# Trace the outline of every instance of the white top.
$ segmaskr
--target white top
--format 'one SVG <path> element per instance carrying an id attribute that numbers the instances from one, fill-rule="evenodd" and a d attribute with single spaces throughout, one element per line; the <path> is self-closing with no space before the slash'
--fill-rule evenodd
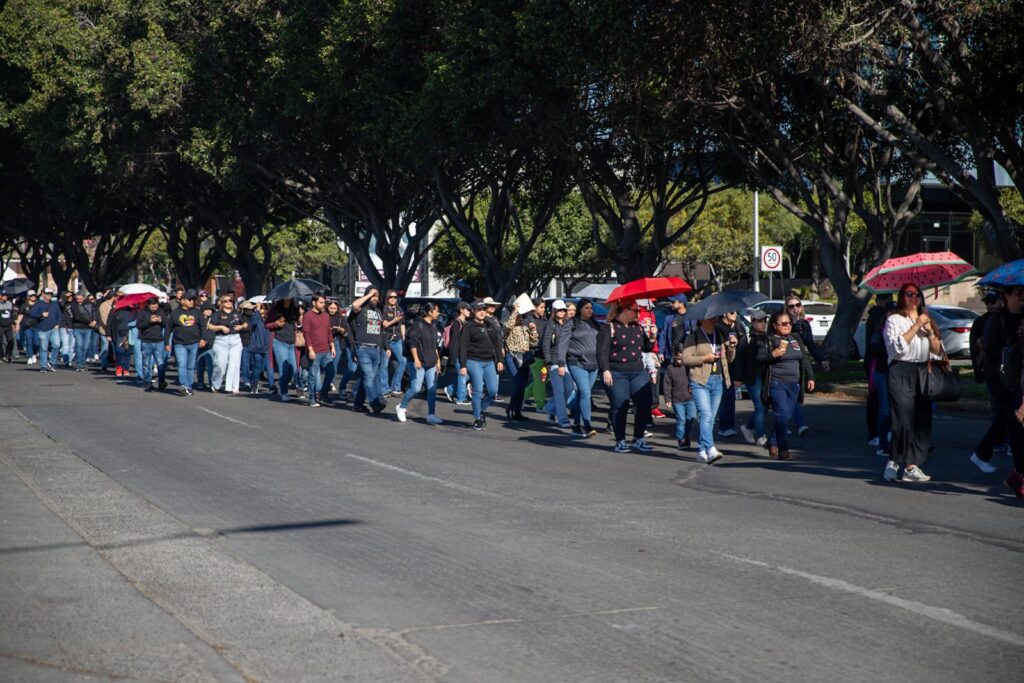
<path id="1" fill-rule="evenodd" d="M 890 362 L 898 361 L 913 362 L 927 362 L 930 356 L 928 336 L 923 329 L 919 330 L 909 343 L 904 339 L 904 335 L 913 327 L 915 321 L 899 313 L 895 313 L 887 317 L 883 330 L 883 339 Z"/>

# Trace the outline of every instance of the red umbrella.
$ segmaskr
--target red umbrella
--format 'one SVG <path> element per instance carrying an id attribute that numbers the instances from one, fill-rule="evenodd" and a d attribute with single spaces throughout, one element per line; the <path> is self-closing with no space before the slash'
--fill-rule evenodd
<path id="1" fill-rule="evenodd" d="M 694 291 L 692 287 L 679 277 L 658 277 L 656 278 L 641 278 L 616 287 L 607 298 L 607 303 L 625 300 L 665 298 L 676 294 Z"/>
<path id="2" fill-rule="evenodd" d="M 948 251 L 931 253 L 923 252 L 911 255 L 889 259 L 869 272 L 859 286 L 875 293 L 898 291 L 903 284 L 912 283 L 923 288 L 944 286 L 956 283 L 978 272 L 974 266 L 954 253 Z"/>
<path id="3" fill-rule="evenodd" d="M 124 296 L 115 303 L 115 310 L 132 307 L 144 302 L 152 298 L 158 298 L 154 294 L 146 292 L 142 293 L 130 294 Z"/>

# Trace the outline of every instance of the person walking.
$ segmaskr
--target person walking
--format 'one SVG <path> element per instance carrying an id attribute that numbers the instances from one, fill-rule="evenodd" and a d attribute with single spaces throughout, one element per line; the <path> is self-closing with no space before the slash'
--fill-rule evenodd
<path id="1" fill-rule="evenodd" d="M 334 345 L 330 314 L 326 310 L 326 300 L 323 294 L 314 294 L 311 301 L 310 309 L 303 315 L 302 328 L 306 346 L 306 353 L 309 359 L 308 407 L 319 407 L 322 402 L 329 402 L 328 392 L 335 375 L 335 361 L 336 353 Z"/>
<path id="2" fill-rule="evenodd" d="M 801 339 L 806 350 L 810 352 L 811 357 L 820 364 L 821 368 L 826 372 L 830 371 L 831 365 L 825 354 L 815 342 L 810 324 L 806 319 L 802 301 L 799 297 L 791 295 L 785 299 L 785 309 L 790 316 L 793 326 L 793 335 Z M 804 418 L 801 405 L 797 405 L 793 418 L 799 436 L 804 437 L 810 429 Z"/>
<path id="3" fill-rule="evenodd" d="M 718 437 L 732 437 L 737 435 L 735 428 L 735 414 L 736 390 L 741 386 L 740 375 L 734 361 L 729 363 L 729 372 L 732 382 L 724 386 L 721 400 L 717 417 L 718 423 Z M 719 323 L 719 328 L 723 337 L 731 344 L 738 347 L 740 332 L 737 325 L 738 311 L 733 311 L 721 316 Z"/>
<path id="4" fill-rule="evenodd" d="M 115 376 L 119 377 L 128 376 L 132 357 L 132 349 L 130 341 L 132 328 L 135 321 L 136 313 L 132 307 L 125 307 L 117 308 L 117 304 L 124 296 L 120 294 L 115 294 L 115 305 L 111 307 L 109 316 L 106 323 L 107 338 L 114 351 Z"/>
<path id="5" fill-rule="evenodd" d="M 1004 377 L 1005 386 L 1009 390 L 1010 398 L 1009 409 L 1013 412 L 1007 426 L 1007 435 L 1012 456 L 1013 468 L 1004 483 L 1018 499 L 1024 499 L 1024 364 L 1020 369 L 1020 374 L 1015 378 L 1011 376 Z M 1011 296 L 1018 302 L 1024 296 L 1024 288 L 1018 287 L 1013 287 Z M 1024 324 L 1018 324 L 1016 335 L 1016 344 L 1021 344 L 1024 339 Z M 1007 368 L 1007 374 L 1011 374 Z"/>
<path id="6" fill-rule="evenodd" d="M 568 321 L 566 303 L 559 298 L 552 303 L 552 317 L 545 331 L 545 337 L 541 345 L 550 383 L 552 388 L 552 397 L 544 407 L 550 421 L 552 421 L 560 428 L 566 429 L 572 426 L 568 414 L 567 402 L 576 387 L 567 366 L 567 354 L 571 339 L 571 325 Z"/>
<path id="7" fill-rule="evenodd" d="M 212 303 L 207 302 L 199 305 L 200 338 L 196 363 L 196 388 L 211 388 L 213 384 L 212 380 L 213 372 L 213 349 L 217 335 L 216 331 L 209 329 L 208 323 L 216 308 Z"/>
<path id="8" fill-rule="evenodd" d="M 232 394 L 239 394 L 240 366 L 242 347 L 240 333 L 248 327 L 248 323 L 235 308 L 234 297 L 227 295 L 222 295 L 219 302 L 219 309 L 212 314 L 207 322 L 207 328 L 216 333 L 213 349 L 213 374 L 211 388 L 214 392 L 222 391 Z"/>
<path id="9" fill-rule="evenodd" d="M 351 342 L 351 335 L 347 319 L 341 312 L 340 304 L 336 299 L 329 299 L 327 305 L 327 312 L 330 317 L 333 343 L 335 351 L 335 377 L 341 379 L 336 379 L 335 383 L 339 399 L 343 402 L 347 400 L 347 389 L 348 383 L 358 368 L 353 354 Z"/>
<path id="10" fill-rule="evenodd" d="M 104 374 L 109 368 L 111 357 L 111 347 L 108 337 L 107 323 L 116 300 L 115 294 L 111 292 L 105 292 L 99 299 L 97 305 L 97 326 L 95 330 L 95 341 L 100 369 Z"/>
<path id="11" fill-rule="evenodd" d="M 762 391 L 767 368 L 759 359 L 760 350 L 770 342 L 767 334 L 768 320 L 767 312 L 755 308 L 750 314 L 751 328 L 748 334 L 741 336 L 737 348 L 735 365 L 739 379 L 745 386 L 754 409 L 746 423 L 740 426 L 740 430 L 746 442 L 752 445 L 765 446 L 767 442 L 765 423 L 766 413 L 766 405 L 762 398 Z"/>
<path id="12" fill-rule="evenodd" d="M 721 459 L 722 455 L 714 443 L 714 423 L 725 387 L 731 386 L 729 364 L 734 360 L 738 340 L 724 336 L 718 324 L 719 316 L 700 321 L 698 328 L 685 339 L 683 351 L 683 362 L 690 370 L 690 389 L 697 407 L 699 430 L 698 461 L 707 464 L 711 464 Z"/>
<path id="13" fill-rule="evenodd" d="M 566 357 L 569 373 L 576 387 L 576 392 L 570 407 L 573 414 L 573 434 L 583 438 L 591 438 L 598 432 L 593 428 L 592 411 L 592 391 L 598 375 L 597 350 L 597 338 L 600 329 L 593 316 L 593 303 L 588 299 L 581 299 L 577 306 L 577 314 L 571 321 L 571 335 Z"/>
<path id="14" fill-rule="evenodd" d="M 274 303 L 269 311 L 264 325 L 266 329 L 273 333 L 272 346 L 274 361 L 274 366 L 278 381 L 278 388 L 276 393 L 272 398 L 284 402 L 289 400 L 289 387 L 292 379 L 296 373 L 296 333 L 300 325 L 300 313 L 294 299 L 288 298 Z"/>
<path id="15" fill-rule="evenodd" d="M 523 393 L 521 389 L 525 389 L 525 379 L 528 375 L 528 371 L 520 374 L 524 366 L 532 356 L 531 350 L 539 345 L 539 340 L 536 324 L 523 324 L 523 317 L 513 305 L 508 318 L 503 325 L 502 336 L 504 340 L 506 366 L 513 379 L 513 392 L 509 399 L 509 403 L 506 409 L 507 419 L 515 421 L 526 421 L 530 419 L 522 413 Z"/>
<path id="16" fill-rule="evenodd" d="M 660 352 L 657 341 L 659 336 L 656 317 L 651 309 L 645 306 L 639 306 L 637 321 L 651 340 L 652 344 L 651 350 L 643 354 L 644 366 L 648 373 L 651 384 L 650 388 L 652 393 L 651 412 L 652 418 L 662 419 L 667 416 L 659 409 L 660 397 L 658 390 L 658 383 L 661 365 Z M 654 303 L 652 299 L 651 303 L 652 307 Z"/>
<path id="17" fill-rule="evenodd" d="M 761 390 L 761 400 L 773 410 L 775 433 L 768 443 L 770 457 L 782 460 L 793 460 L 787 437 L 788 425 L 797 405 L 803 402 L 805 388 L 809 392 L 814 390 L 815 384 L 809 354 L 803 346 L 803 340 L 792 334 L 792 321 L 787 311 L 778 311 L 771 317 L 772 332 L 769 336 L 769 344 L 758 346 L 758 361 L 768 369 Z"/>
<path id="18" fill-rule="evenodd" d="M 248 375 L 245 379 L 249 387 L 249 393 L 255 395 L 260 393 L 259 384 L 260 378 L 268 368 L 268 354 L 271 342 L 271 336 L 265 325 L 265 318 L 266 308 L 261 305 L 254 305 L 248 316 L 250 335 L 249 345 L 242 354 L 249 356 L 247 366 Z M 268 386 L 273 384 L 272 375 L 268 374 Z"/>
<path id="19" fill-rule="evenodd" d="M 696 405 L 689 387 L 689 372 L 684 362 L 683 355 L 684 345 L 680 344 L 673 355 L 672 362 L 666 365 L 662 381 L 662 387 L 666 404 L 672 408 L 676 421 L 675 434 L 679 450 L 691 448 L 690 434 L 697 419 Z"/>
<path id="20" fill-rule="evenodd" d="M 20 342 L 25 351 L 26 359 L 26 365 L 32 365 L 38 362 L 37 354 L 38 346 L 38 337 L 36 330 L 37 320 L 29 315 L 38 300 L 35 290 L 29 290 L 24 300 L 18 307 L 15 328 L 16 339 L 20 338 Z"/>
<path id="21" fill-rule="evenodd" d="M 473 387 L 472 401 L 474 422 L 473 429 L 479 431 L 486 427 L 486 411 L 498 390 L 498 375 L 504 368 L 501 358 L 502 339 L 486 321 L 487 307 L 482 301 L 473 306 L 473 316 L 466 324 L 461 333 L 459 356 L 461 366 L 460 373 L 468 376 Z"/>
<path id="22" fill-rule="evenodd" d="M 196 307 L 197 294 L 193 289 L 183 293 L 179 301 L 179 306 L 175 312 L 171 314 L 166 331 L 165 346 L 172 346 L 177 366 L 179 386 L 178 393 L 184 396 L 194 396 L 193 384 L 202 329 L 200 318 L 201 314 Z"/>
<path id="23" fill-rule="evenodd" d="M 390 360 L 385 363 L 383 368 L 385 389 L 390 396 L 402 396 L 402 381 L 406 371 L 407 361 L 404 354 L 404 342 L 406 334 L 404 312 L 399 304 L 399 292 L 390 289 L 386 294 L 384 304 L 382 308 L 382 326 L 385 345 L 390 354 Z M 391 360 L 395 361 L 395 368 L 389 380 L 387 371 Z"/>
<path id="24" fill-rule="evenodd" d="M 889 392 L 893 437 L 891 458 L 887 463 L 883 475 L 886 481 L 896 481 L 901 467 L 904 471 L 902 481 L 912 483 L 928 482 L 930 478 L 921 467 L 927 458 L 931 445 L 932 403 L 925 394 L 925 383 L 930 355 L 940 353 L 941 341 L 923 305 L 923 298 L 920 288 L 915 284 L 904 284 L 899 291 L 896 311 L 885 320 L 883 336 L 890 364 L 889 375 Z"/>
<path id="25" fill-rule="evenodd" d="M 889 298 L 883 308 L 883 316 L 873 328 L 872 333 L 866 345 L 866 355 L 870 356 L 873 371 L 870 379 L 877 395 L 878 404 L 876 416 L 877 423 L 873 431 L 876 436 L 874 443 L 876 447 L 876 454 L 884 456 L 889 460 L 891 453 L 891 409 L 889 399 L 889 360 L 883 337 L 883 331 L 886 318 L 896 310 L 896 303 Z"/>
<path id="26" fill-rule="evenodd" d="M 649 452 L 653 450 L 644 437 L 646 428 L 650 424 L 652 398 L 650 377 L 644 365 L 643 353 L 649 353 L 653 347 L 652 339 L 637 322 L 638 306 L 635 301 L 622 301 L 611 304 L 608 315 L 608 322 L 599 329 L 597 340 L 597 361 L 603 384 L 608 390 L 611 402 L 610 414 L 616 443 L 613 451 L 621 453 L 632 451 Z M 629 406 L 631 401 L 634 409 L 633 442 L 626 442 L 626 426 Z"/>
<path id="27" fill-rule="evenodd" d="M 16 318 L 15 308 L 7 292 L 0 288 L 0 361 L 7 363 L 11 363 L 16 346 L 14 325 Z"/>
<path id="28" fill-rule="evenodd" d="M 55 372 L 59 358 L 60 346 L 60 328 L 63 318 L 59 303 L 54 298 L 54 290 L 45 287 L 41 299 L 30 308 L 29 316 L 36 321 L 35 328 L 39 344 L 39 357 L 40 371 L 46 371 Z"/>
<path id="29" fill-rule="evenodd" d="M 396 408 L 396 415 L 399 422 L 406 422 L 409 402 L 426 386 L 426 397 L 428 413 L 426 419 L 427 424 L 436 425 L 442 424 L 443 420 L 436 415 L 436 384 L 440 369 L 440 357 L 438 351 L 438 334 L 436 323 L 440 310 L 434 302 L 426 302 L 421 307 L 421 317 L 413 322 L 406 330 L 406 344 L 411 365 L 412 377 L 400 403 Z"/>
<path id="30" fill-rule="evenodd" d="M 459 358 L 461 337 L 462 331 L 471 314 L 471 307 L 465 301 L 459 301 L 456 305 L 456 315 L 447 327 L 447 342 L 445 346 L 450 360 L 454 368 L 455 373 L 451 384 L 443 387 L 443 392 L 449 401 L 460 406 L 471 405 L 468 399 L 467 383 L 468 375 L 459 372 L 462 366 Z"/>
<path id="31" fill-rule="evenodd" d="M 143 307 L 138 313 L 136 319 L 136 327 L 142 352 L 139 374 L 145 391 L 153 392 L 152 373 L 153 367 L 157 365 L 158 373 L 158 386 L 161 391 L 166 388 L 166 364 L 164 360 L 164 348 L 168 334 L 168 317 L 160 307 L 159 300 L 154 296 L 146 301 Z"/>
<path id="32" fill-rule="evenodd" d="M 84 292 L 80 291 L 74 295 L 74 300 L 69 308 L 72 332 L 75 341 L 74 346 L 75 350 L 74 365 L 75 371 L 82 372 L 86 370 L 86 363 L 90 355 L 90 351 L 93 347 L 92 341 L 97 323 L 97 314 L 94 306 L 87 302 Z"/>
<path id="33" fill-rule="evenodd" d="M 374 413 L 380 413 L 386 406 L 385 394 L 387 387 L 381 380 L 381 366 L 387 364 L 387 354 L 390 350 L 385 348 L 383 318 L 380 306 L 380 296 L 377 289 L 372 287 L 352 303 L 349 319 L 356 348 L 356 355 L 362 374 L 362 396 Z M 358 391 L 354 407 L 358 410 L 362 404 Z"/>
<path id="34" fill-rule="evenodd" d="M 986 388 L 991 398 L 992 411 L 990 425 L 970 456 L 970 461 L 984 473 L 993 473 L 997 470 L 991 463 L 994 449 L 1005 442 L 1015 408 L 1011 388 L 1004 383 L 1001 371 L 1003 349 L 1021 342 L 1019 331 L 1024 314 L 1024 287 L 1007 287 L 1002 294 L 1003 302 L 999 311 L 990 316 L 981 343 L 981 365 Z"/>
<path id="35" fill-rule="evenodd" d="M 516 374 L 513 394 L 510 398 L 510 406 L 514 412 L 521 412 L 524 402 L 533 402 L 535 410 L 540 411 L 546 402 L 547 388 L 546 368 L 543 358 L 543 351 L 539 343 L 545 338 L 546 328 L 549 323 L 547 316 L 547 304 L 541 297 L 533 300 L 534 310 L 523 315 L 520 323 L 527 326 L 533 324 L 537 330 L 538 338 L 537 345 L 531 349 L 529 354 L 524 355 L 523 360 L 524 364 Z M 523 385 L 522 395 L 518 389 L 519 384 Z"/>
<path id="36" fill-rule="evenodd" d="M 881 331 L 886 313 L 886 306 L 892 302 L 892 295 L 888 293 L 879 293 L 875 298 L 875 304 L 868 310 L 865 322 L 865 350 L 862 361 L 866 377 L 868 381 L 868 394 L 866 402 L 866 422 L 868 438 L 868 445 L 878 447 L 880 443 L 880 436 L 878 430 L 880 406 L 882 401 L 881 392 L 874 380 L 875 369 L 888 361 L 885 355 L 884 345 L 881 341 Z"/>

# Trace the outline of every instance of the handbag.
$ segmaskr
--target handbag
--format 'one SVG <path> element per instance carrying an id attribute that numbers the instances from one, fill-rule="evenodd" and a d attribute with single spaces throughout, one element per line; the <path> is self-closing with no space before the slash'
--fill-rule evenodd
<path id="1" fill-rule="evenodd" d="M 296 330 L 295 335 L 295 344 L 294 344 L 296 348 L 305 348 L 306 346 L 304 335 L 301 331 Z"/>
<path id="2" fill-rule="evenodd" d="M 957 401 L 960 396 L 960 389 L 958 369 L 953 368 L 943 347 L 942 352 L 942 358 L 938 360 L 928 360 L 924 390 L 925 397 L 934 402 L 950 402 Z"/>

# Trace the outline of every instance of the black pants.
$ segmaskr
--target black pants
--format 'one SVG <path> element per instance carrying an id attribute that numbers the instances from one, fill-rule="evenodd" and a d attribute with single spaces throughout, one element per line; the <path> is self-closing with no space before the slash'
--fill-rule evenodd
<path id="1" fill-rule="evenodd" d="M 1010 391 L 998 382 L 986 381 L 986 386 L 989 392 L 992 418 L 988 429 L 976 447 L 975 452 L 979 459 L 989 463 L 993 454 L 993 448 L 1006 442 L 1009 423 L 1016 420 L 1014 413 L 1020 402 L 1014 403 Z"/>
<path id="2" fill-rule="evenodd" d="M 634 439 L 642 439 L 651 418 L 652 397 L 650 377 L 645 370 L 630 372 L 612 372 L 613 383 L 609 392 L 612 403 L 610 410 L 617 442 L 625 439 L 629 404 L 631 400 L 634 407 Z"/>
<path id="3" fill-rule="evenodd" d="M 865 375 L 868 381 L 869 391 L 866 403 L 866 422 L 868 439 L 871 440 L 879 436 L 877 432 L 878 420 L 880 404 L 877 388 L 875 388 L 871 377 L 876 361 L 872 359 L 863 363 L 865 371 Z"/>
<path id="4" fill-rule="evenodd" d="M 0 358 L 5 359 L 10 359 L 13 354 L 15 346 L 15 336 L 12 326 L 0 326 Z"/>
<path id="5" fill-rule="evenodd" d="M 932 403 L 923 395 L 927 363 L 913 363 L 897 361 L 889 369 L 889 394 L 892 419 L 892 459 L 900 466 L 921 465 L 926 461 L 931 444 L 932 414 Z"/>
<path id="6" fill-rule="evenodd" d="M 1011 446 L 1014 468 L 1017 473 L 1024 475 L 1024 425 L 1017 419 L 1015 414 L 1016 410 L 1022 403 L 1022 394 L 1019 392 L 1008 393 L 1008 401 L 1010 406 L 1008 412 L 1008 420 L 1006 426 L 1006 433 Z"/>

